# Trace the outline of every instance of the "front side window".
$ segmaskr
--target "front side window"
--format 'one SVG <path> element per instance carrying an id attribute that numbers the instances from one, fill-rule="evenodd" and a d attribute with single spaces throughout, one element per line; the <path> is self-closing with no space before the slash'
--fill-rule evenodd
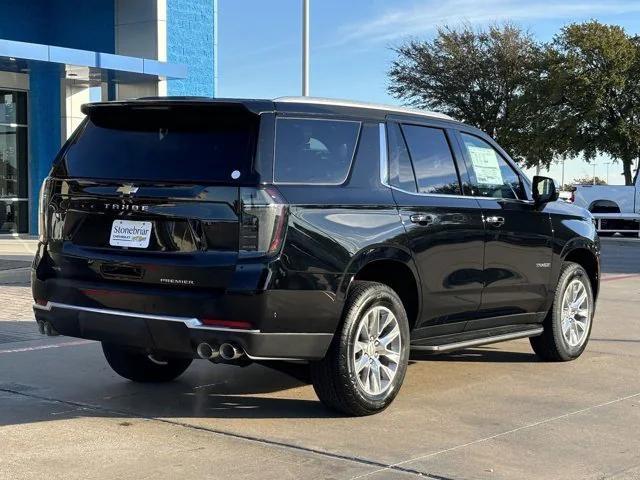
<path id="1" fill-rule="evenodd" d="M 519 176 L 513 168 L 490 144 L 476 136 L 461 132 L 461 137 L 470 163 L 468 169 L 476 195 L 495 198 L 516 199 L 527 200 L 526 196 Z"/>
<path id="2" fill-rule="evenodd" d="M 419 192 L 424 193 L 461 195 L 460 185 L 454 161 L 444 130 L 437 128 L 408 125 L 403 125 L 402 128 L 412 161 Z"/>
<path id="3" fill-rule="evenodd" d="M 276 124 L 276 137 L 274 175 L 274 181 L 280 183 L 323 184 L 339 184 L 344 182 L 348 176 L 358 138 L 361 122 L 353 121 L 288 118 L 279 118 Z"/>

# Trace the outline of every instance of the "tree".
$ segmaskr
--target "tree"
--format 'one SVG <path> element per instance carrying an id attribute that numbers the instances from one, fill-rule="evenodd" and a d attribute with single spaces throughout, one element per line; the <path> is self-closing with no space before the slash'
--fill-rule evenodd
<path id="1" fill-rule="evenodd" d="M 556 111 L 555 137 L 567 139 L 560 151 L 572 157 L 583 153 L 585 160 L 592 161 L 599 152 L 621 161 L 626 184 L 632 184 L 632 166 L 634 159 L 640 157 L 640 38 L 627 35 L 623 28 L 591 21 L 580 24 L 572 24 L 562 29 L 547 50 L 547 78 L 554 91 L 552 102 Z"/>
<path id="2" fill-rule="evenodd" d="M 607 185 L 606 181 L 597 176 L 595 177 L 583 177 L 575 178 L 572 183 L 568 185 L 569 188 L 563 188 L 569 190 L 572 185 Z"/>
<path id="3" fill-rule="evenodd" d="M 415 107 L 438 110 L 487 132 L 517 159 L 530 166 L 538 164 L 549 165 L 554 158 L 554 148 L 549 130 L 549 123 L 544 120 L 553 112 L 548 106 L 548 85 L 540 82 L 540 76 L 546 69 L 544 52 L 531 35 L 512 25 L 507 24 L 500 26 L 492 26 L 485 30 L 475 30 L 468 26 L 458 30 L 447 27 L 439 28 L 436 37 L 431 41 L 411 41 L 393 50 L 398 54 L 389 71 L 390 84 L 387 89 L 392 95 Z"/>

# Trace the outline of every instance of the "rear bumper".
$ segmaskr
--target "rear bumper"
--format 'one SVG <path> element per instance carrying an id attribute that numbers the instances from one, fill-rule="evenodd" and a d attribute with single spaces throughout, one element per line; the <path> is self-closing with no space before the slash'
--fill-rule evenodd
<path id="1" fill-rule="evenodd" d="M 195 357 L 197 344 L 205 342 L 215 346 L 226 342 L 240 345 L 251 360 L 313 360 L 323 358 L 333 337 L 332 333 L 272 333 L 259 331 L 207 326 L 196 318 L 159 315 L 101 308 L 96 308 L 48 301 L 45 305 L 34 304 L 35 317 L 38 322 L 49 322 L 58 333 L 69 336 L 97 340 L 146 349 L 150 351 L 171 353 L 182 356 Z"/>

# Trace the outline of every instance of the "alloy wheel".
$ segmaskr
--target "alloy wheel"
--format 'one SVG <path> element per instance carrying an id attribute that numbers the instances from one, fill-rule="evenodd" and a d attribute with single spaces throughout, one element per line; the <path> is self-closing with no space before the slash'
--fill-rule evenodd
<path id="1" fill-rule="evenodd" d="M 587 337 L 591 320 L 591 309 L 589 303 L 589 297 L 584 283 L 576 278 L 569 283 L 565 290 L 562 301 L 562 333 L 565 340 L 570 347 L 578 347 L 583 344 Z"/>
<path id="2" fill-rule="evenodd" d="M 351 356 L 352 368 L 355 374 L 360 388 L 370 395 L 379 395 L 387 391 L 392 384 L 398 370 L 401 354 L 401 334 L 397 318 L 391 310 L 383 306 L 374 306 L 361 317 L 354 340 L 353 352 Z"/>

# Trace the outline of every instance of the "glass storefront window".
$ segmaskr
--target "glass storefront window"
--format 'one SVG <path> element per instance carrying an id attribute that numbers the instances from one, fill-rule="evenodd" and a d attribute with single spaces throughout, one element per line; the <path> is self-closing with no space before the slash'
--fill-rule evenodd
<path id="1" fill-rule="evenodd" d="M 27 233 L 28 223 L 28 200 L 13 200 L 9 201 L 0 199 L 0 234 Z"/>
<path id="2" fill-rule="evenodd" d="M 28 159 L 27 120 L 26 116 L 27 106 L 27 92 L 0 90 L 0 234 L 13 233 L 24 233 L 28 231 Z"/>

